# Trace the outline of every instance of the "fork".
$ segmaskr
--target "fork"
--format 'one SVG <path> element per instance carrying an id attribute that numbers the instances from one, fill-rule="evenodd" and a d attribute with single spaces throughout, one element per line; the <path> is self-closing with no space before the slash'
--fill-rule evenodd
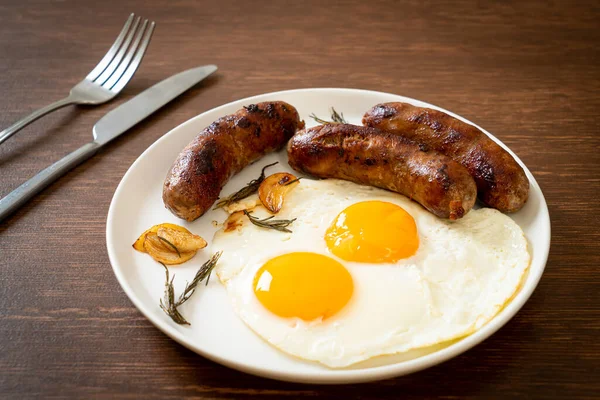
<path id="1" fill-rule="evenodd" d="M 22 119 L 0 133 L 0 145 L 18 131 L 39 118 L 55 110 L 71 104 L 100 105 L 116 97 L 133 76 L 141 62 L 151 38 L 156 23 L 145 18 L 140 26 L 141 17 L 137 17 L 132 13 L 127 20 L 116 40 L 103 58 L 87 76 L 70 90 L 70 94 L 65 98 L 40 109 Z"/>

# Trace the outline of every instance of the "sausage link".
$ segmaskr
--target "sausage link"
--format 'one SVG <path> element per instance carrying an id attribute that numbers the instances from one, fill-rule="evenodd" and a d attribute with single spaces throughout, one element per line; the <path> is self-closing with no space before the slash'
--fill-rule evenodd
<path id="1" fill-rule="evenodd" d="M 476 198 L 476 187 L 473 179 L 465 168 L 448 157 L 427 149 L 399 136 L 373 128 L 344 124 L 327 124 L 300 131 L 294 135 L 288 143 L 287 149 L 290 166 L 300 172 L 322 178 L 337 178 L 387 189 L 404 195 L 416 201 L 438 217 L 456 219 L 463 217 L 473 206 Z"/>
<path id="2" fill-rule="evenodd" d="M 436 110 L 418 107 L 405 103 L 394 102 L 376 105 L 365 114 L 362 121 L 364 125 L 394 133 L 426 145 L 432 149 L 446 155 L 466 167 L 475 180 L 478 190 L 478 196 L 486 204 L 503 212 L 514 212 L 522 208 L 528 198 L 529 182 L 523 169 L 510 154 L 476 127 Z"/>
<path id="3" fill-rule="evenodd" d="M 284 102 L 276 101 L 249 105 L 231 115 L 226 116 L 214 122 L 200 133 L 194 140 L 183 149 L 169 171 L 163 186 L 163 202 L 172 213 L 185 220 L 192 221 L 204 214 L 218 198 L 222 188 L 232 176 L 267 153 L 279 150 L 296 131 L 304 127 L 304 122 L 300 120 L 298 113 L 294 107 Z"/>

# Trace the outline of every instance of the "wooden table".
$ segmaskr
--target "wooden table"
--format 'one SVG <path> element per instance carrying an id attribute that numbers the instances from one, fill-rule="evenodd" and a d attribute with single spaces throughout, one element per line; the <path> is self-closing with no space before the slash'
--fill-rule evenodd
<path id="1" fill-rule="evenodd" d="M 100 60 L 131 10 L 158 21 L 156 32 L 144 62 L 123 95 L 111 103 L 96 108 L 69 107 L 47 117 L 24 130 L 0 147 L 0 195 L 4 195 L 41 169 L 89 140 L 93 124 L 105 113 L 152 84 L 176 72 L 202 64 L 217 63 L 219 75 L 198 86 L 114 142 L 89 161 L 68 174 L 3 223 L 0 228 L 0 397 L 157 398 L 291 398 L 321 396 L 344 398 L 418 398 L 439 396 L 449 398 L 589 398 L 600 395 L 599 357 L 600 173 L 600 52 L 599 3 L 487 2 L 354 1 L 323 6 L 320 1 L 270 2 L 202 2 L 190 0 L 153 1 L 58 2 L 11 0 L 0 3 L 0 127 L 5 127 L 28 112 L 60 98 Z M 182 347 L 158 331 L 133 306 L 114 278 L 105 247 L 105 222 L 110 200 L 122 176 L 139 154 L 171 128 L 210 108 L 254 94 L 302 87 L 355 87 L 397 93 L 431 102 L 475 121 L 509 145 L 530 168 L 546 195 L 552 221 L 552 246 L 545 274 L 533 296 L 516 317 L 490 339 L 455 359 L 420 373 L 377 383 L 336 387 L 291 384 L 253 377 L 215 364 Z"/>

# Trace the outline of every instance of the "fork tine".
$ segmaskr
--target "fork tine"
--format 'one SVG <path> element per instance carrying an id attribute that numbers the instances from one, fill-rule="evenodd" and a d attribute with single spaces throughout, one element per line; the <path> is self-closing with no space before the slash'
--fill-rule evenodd
<path id="1" fill-rule="evenodd" d="M 129 31 L 122 45 L 113 59 L 102 73 L 94 82 L 100 85 L 107 81 L 114 72 L 118 66 L 121 62 L 138 28 L 141 19 L 138 15 L 133 23 L 133 27 Z"/>
<path id="2" fill-rule="evenodd" d="M 141 28 L 137 30 L 136 36 L 127 53 L 115 71 L 106 82 L 101 84 L 107 89 L 109 89 L 115 85 L 129 65 L 140 43 L 144 33 L 148 24 L 147 18 L 142 24 Z"/>
<path id="3" fill-rule="evenodd" d="M 134 13 L 131 13 L 118 36 L 109 50 L 101 60 L 87 76 L 86 79 L 93 81 L 101 74 L 112 60 L 117 52 L 122 43 L 125 36 L 130 27 L 135 15 Z"/>
<path id="4" fill-rule="evenodd" d="M 140 64 L 145 54 L 147 48 L 151 39 L 155 27 L 155 23 L 153 20 L 149 25 L 149 26 L 145 33 L 141 43 L 132 61 L 128 67 L 120 78 L 116 83 L 110 90 L 115 93 L 119 93 L 128 82 L 132 78 Z"/>

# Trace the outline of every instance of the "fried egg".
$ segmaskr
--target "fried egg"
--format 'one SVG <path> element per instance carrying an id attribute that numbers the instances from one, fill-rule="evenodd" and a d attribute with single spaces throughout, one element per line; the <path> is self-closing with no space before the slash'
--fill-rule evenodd
<path id="1" fill-rule="evenodd" d="M 247 218 L 232 231 L 218 230 L 213 240 L 213 251 L 224 251 L 215 272 L 226 289 L 235 311 L 248 327 L 273 346 L 287 354 L 335 368 L 345 367 L 381 355 L 393 354 L 436 344 L 465 336 L 480 328 L 497 314 L 516 291 L 529 265 L 530 257 L 523 232 L 513 220 L 496 210 L 486 208 L 473 210 L 458 222 L 439 219 L 402 195 L 341 180 L 304 180 L 286 197 L 283 209 L 274 219 L 296 219 L 290 227 L 291 233 L 262 228 L 251 224 Z M 258 206 L 252 215 L 262 218 L 269 216 L 266 210 Z"/>

